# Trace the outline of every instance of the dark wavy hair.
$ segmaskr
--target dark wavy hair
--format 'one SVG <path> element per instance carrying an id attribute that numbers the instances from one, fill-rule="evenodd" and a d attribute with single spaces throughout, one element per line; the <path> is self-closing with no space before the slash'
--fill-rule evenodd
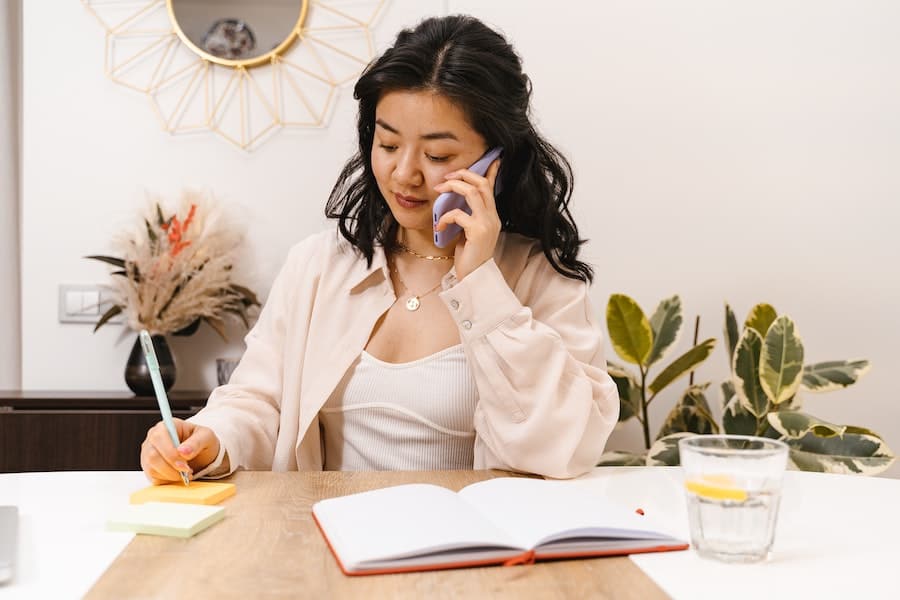
<path id="1" fill-rule="evenodd" d="M 537 133 L 529 117 L 531 82 L 522 70 L 520 58 L 504 37 L 469 15 L 425 19 L 414 28 L 401 31 L 393 46 L 369 64 L 354 87 L 354 97 L 359 101 L 358 124 L 358 152 L 345 164 L 326 204 L 326 217 L 339 220 L 339 231 L 371 264 L 376 244 L 394 250 L 398 226 L 380 192 L 371 166 L 371 151 L 374 139 L 376 105 L 384 94 L 393 91 L 434 91 L 460 107 L 473 127 L 485 140 L 488 147 L 504 146 L 500 177 L 502 189 L 495 200 L 503 231 L 517 233 L 539 241 L 545 256 L 559 274 L 589 283 L 593 277 L 592 267 L 577 258 L 582 241 L 568 207 L 573 185 L 572 168 L 563 155 Z"/>

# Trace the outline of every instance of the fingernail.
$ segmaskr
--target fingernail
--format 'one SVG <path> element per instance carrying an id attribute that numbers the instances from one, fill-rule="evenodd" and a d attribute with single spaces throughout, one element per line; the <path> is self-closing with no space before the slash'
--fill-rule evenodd
<path id="1" fill-rule="evenodd" d="M 181 471 L 188 471 L 190 470 L 188 466 L 185 462 L 181 461 L 176 461 L 175 464 L 176 468 Z"/>
<path id="2" fill-rule="evenodd" d="M 183 455 L 188 455 L 192 453 L 192 448 L 186 445 L 182 445 L 178 447 L 178 452 Z"/>

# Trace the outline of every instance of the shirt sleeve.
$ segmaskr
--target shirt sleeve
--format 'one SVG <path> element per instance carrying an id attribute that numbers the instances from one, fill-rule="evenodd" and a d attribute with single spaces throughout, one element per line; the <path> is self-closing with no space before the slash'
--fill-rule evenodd
<path id="1" fill-rule="evenodd" d="M 227 451 L 224 445 L 220 441 L 220 448 L 216 457 L 211 463 L 201 470 L 194 474 L 194 479 L 216 479 L 225 477 L 231 474 L 230 461 L 226 462 L 227 455 Z"/>
<path id="2" fill-rule="evenodd" d="M 284 339 L 287 328 L 286 317 L 291 300 L 291 290 L 299 264 L 309 262 L 301 256 L 307 251 L 301 243 L 293 250 L 273 283 L 267 300 L 256 323 L 245 338 L 246 348 L 227 385 L 220 386 L 213 391 L 205 407 L 187 420 L 199 425 L 209 427 L 217 435 L 221 447 L 220 456 L 201 472 L 208 477 L 222 477 L 230 474 L 239 468 L 254 470 L 271 470 L 279 428 L 282 396 Z M 219 469 L 227 453 L 227 469 Z"/>
<path id="3" fill-rule="evenodd" d="M 480 394 L 475 413 L 475 467 L 514 470 L 556 478 L 571 478 L 585 473 L 596 464 L 617 421 L 619 406 L 617 387 L 606 371 L 602 330 L 594 314 L 585 283 L 558 274 L 542 254 L 531 256 L 513 292 L 492 258 L 461 281 L 449 280 L 451 286 L 439 294 L 456 322 Z"/>

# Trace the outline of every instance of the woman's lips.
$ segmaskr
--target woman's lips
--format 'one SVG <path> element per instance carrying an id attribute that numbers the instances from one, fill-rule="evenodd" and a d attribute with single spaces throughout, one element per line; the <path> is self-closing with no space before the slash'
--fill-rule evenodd
<path id="1" fill-rule="evenodd" d="M 421 200 L 414 197 L 400 195 L 402 194 L 395 193 L 395 198 L 398 204 L 402 207 L 408 209 L 414 209 L 422 207 L 428 204 L 427 200 Z"/>

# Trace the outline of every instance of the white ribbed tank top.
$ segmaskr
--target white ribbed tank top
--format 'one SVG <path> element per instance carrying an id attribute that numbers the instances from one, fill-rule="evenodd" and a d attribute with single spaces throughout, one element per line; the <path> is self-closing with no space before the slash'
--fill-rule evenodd
<path id="1" fill-rule="evenodd" d="M 320 412 L 319 421 L 322 429 L 325 470 L 431 470 L 472 469 L 474 460 L 474 411 L 478 396 L 477 389 L 461 345 L 456 345 L 419 360 L 398 364 L 383 362 L 364 351 L 349 369 Z"/>

